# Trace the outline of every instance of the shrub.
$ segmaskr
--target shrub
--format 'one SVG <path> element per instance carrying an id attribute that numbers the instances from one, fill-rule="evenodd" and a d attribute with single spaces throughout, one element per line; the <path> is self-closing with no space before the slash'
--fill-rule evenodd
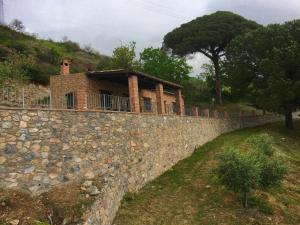
<path id="1" fill-rule="evenodd" d="M 281 185 L 280 184 L 283 178 L 287 172 L 287 168 L 284 164 L 284 162 L 274 155 L 274 150 L 272 145 L 273 143 L 273 138 L 269 135 L 265 133 L 265 134 L 254 135 L 247 139 L 247 141 L 251 146 L 252 150 L 256 156 L 256 162 L 260 167 L 261 173 L 260 186 L 264 188 Z"/>
<path id="2" fill-rule="evenodd" d="M 249 198 L 249 206 L 256 207 L 257 207 L 260 212 L 268 215 L 272 215 L 274 212 L 273 208 L 270 206 L 268 204 L 265 200 L 259 197 L 255 196 Z"/>
<path id="3" fill-rule="evenodd" d="M 248 195 L 252 189 L 256 189 L 259 184 L 260 180 L 260 168 L 256 162 L 256 159 L 253 154 L 247 153 L 249 154 L 243 154 L 237 149 L 232 148 L 226 151 L 221 155 L 219 157 L 219 163 L 216 169 L 217 176 L 219 177 L 221 183 L 231 190 L 235 192 L 243 194 L 243 201 L 244 207 L 247 207 Z"/>
<path id="4" fill-rule="evenodd" d="M 78 43 L 70 41 L 67 41 L 63 43 L 64 46 L 68 52 L 76 52 L 81 50 L 81 49 Z"/>
<path id="5" fill-rule="evenodd" d="M 33 60 L 31 58 L 24 55 L 15 55 L 6 60 L 2 62 L 0 62 L 0 72 L 1 76 L 0 77 L 0 85 L 2 85 L 8 82 L 20 83 L 24 83 L 29 80 L 27 74 L 29 69 L 32 68 L 33 64 Z"/>
<path id="6" fill-rule="evenodd" d="M 266 155 L 268 156 L 272 156 L 274 151 L 272 144 L 273 144 L 273 138 L 269 135 L 265 133 L 265 134 L 254 135 L 248 138 L 247 141 L 251 146 L 252 149 L 258 151 L 262 152 Z"/>
<path id="7" fill-rule="evenodd" d="M 270 157 L 264 154 L 263 151 L 259 151 L 261 149 L 257 149 L 258 151 L 251 151 L 244 153 L 237 149 L 229 149 L 219 156 L 219 163 L 216 169 L 216 173 L 221 183 L 234 192 L 243 194 L 243 201 L 244 207 L 247 207 L 247 199 L 250 192 L 255 189 L 266 188 L 272 187 L 280 185 L 282 180 L 287 173 L 287 168 L 282 161 L 278 158 L 274 156 Z M 260 146 L 266 146 L 264 143 Z M 255 142 L 260 144 L 263 142 Z"/>
<path id="8" fill-rule="evenodd" d="M 280 185 L 282 180 L 287 173 L 287 166 L 285 166 L 284 162 L 281 160 L 277 158 L 270 158 L 272 159 L 267 159 L 263 161 L 261 169 L 261 179 L 260 183 L 261 187 L 266 188 L 274 186 L 278 186 Z"/>

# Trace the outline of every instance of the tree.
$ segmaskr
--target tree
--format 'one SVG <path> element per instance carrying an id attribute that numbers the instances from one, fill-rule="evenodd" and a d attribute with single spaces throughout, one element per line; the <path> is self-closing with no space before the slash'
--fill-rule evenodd
<path id="1" fill-rule="evenodd" d="M 63 44 L 64 43 L 69 41 L 69 40 L 68 36 L 63 36 L 62 39 Z"/>
<path id="2" fill-rule="evenodd" d="M 136 59 L 136 44 L 135 42 L 131 42 L 128 44 L 122 45 L 119 47 L 115 48 L 115 49 L 113 52 L 112 60 L 112 64 L 111 65 L 112 69 L 135 69 L 140 67 L 139 63 Z"/>
<path id="3" fill-rule="evenodd" d="M 145 72 L 163 79 L 175 82 L 181 84 L 185 80 L 189 78 L 188 74 L 190 73 L 192 68 L 189 66 L 185 60 L 172 54 L 168 54 L 164 51 L 160 49 L 151 47 L 144 49 L 142 53 L 140 54 L 140 58 L 142 66 L 142 70 Z"/>
<path id="4" fill-rule="evenodd" d="M 208 83 L 208 82 L 198 77 L 189 77 L 189 79 L 183 81 L 182 83 L 184 96 L 185 98 L 185 103 L 188 105 L 199 105 L 200 102 L 210 102 L 212 98 L 213 94 L 211 87 Z"/>
<path id="5" fill-rule="evenodd" d="M 241 193 L 243 196 L 243 204 L 246 209 L 247 205 L 247 199 L 252 190 L 259 189 L 264 189 L 272 187 L 279 186 L 284 177 L 287 173 L 287 168 L 282 160 L 274 154 L 273 143 L 272 138 L 267 134 L 253 135 L 247 139 L 248 144 L 250 144 L 250 148 L 248 152 L 242 152 L 241 150 L 233 148 L 227 150 L 219 156 L 219 163 L 215 171 L 221 183 L 234 192 Z"/>
<path id="6" fill-rule="evenodd" d="M 239 149 L 229 149 L 219 156 L 219 163 L 216 172 L 219 178 L 221 183 L 231 190 L 235 192 L 243 194 L 243 203 L 245 208 L 247 208 L 248 196 L 251 190 L 257 188 L 259 184 L 260 180 L 260 169 L 256 162 L 256 159 L 253 154 L 245 154 L 241 153 Z"/>
<path id="7" fill-rule="evenodd" d="M 18 20 L 19 19 L 15 19 L 11 21 L 9 25 L 10 28 L 18 32 L 24 32 L 25 30 L 25 26 L 22 21 Z"/>
<path id="8" fill-rule="evenodd" d="M 285 114 L 285 121 L 286 127 L 293 129 L 293 125 L 292 112 L 296 110 L 300 105 L 300 20 L 285 23 L 281 25 L 277 24 L 262 27 L 255 31 L 236 38 L 228 47 L 226 57 L 227 59 L 226 66 L 229 78 L 231 81 L 232 88 L 246 95 L 250 95 L 258 106 L 264 109 Z"/>
<path id="9" fill-rule="evenodd" d="M 100 55 L 99 51 L 98 53 L 97 50 L 93 49 L 94 48 L 90 45 L 85 45 L 84 47 L 84 51 L 91 55 L 98 55 L 96 54 Z"/>
<path id="10" fill-rule="evenodd" d="M 216 84 L 215 83 L 216 93 L 216 97 L 219 104 L 222 104 L 221 78 L 222 76 L 220 66 L 220 59 L 224 56 L 225 48 L 233 38 L 250 30 L 257 29 L 258 24 L 252 21 L 247 20 L 240 16 L 230 12 L 218 11 L 218 12 L 198 18 L 192 21 L 182 25 L 166 35 L 164 38 L 164 47 L 172 49 L 175 54 L 182 56 L 199 52 L 203 54 L 211 60 L 214 66 L 214 73 Z"/>

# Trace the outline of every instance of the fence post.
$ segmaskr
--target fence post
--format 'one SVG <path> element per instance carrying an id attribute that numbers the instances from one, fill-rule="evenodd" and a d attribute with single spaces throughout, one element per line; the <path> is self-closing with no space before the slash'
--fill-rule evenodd
<path id="1" fill-rule="evenodd" d="M 209 109 L 205 109 L 204 112 L 206 118 L 209 118 L 210 116 L 210 114 Z"/>
<path id="2" fill-rule="evenodd" d="M 49 105 L 49 109 L 52 109 L 52 93 L 50 89 Z"/>
<path id="3" fill-rule="evenodd" d="M 226 111 L 224 111 L 224 117 L 225 119 L 229 119 L 229 113 Z"/>
<path id="4" fill-rule="evenodd" d="M 240 111 L 240 118 L 242 118 L 243 120 L 244 115 L 244 111 Z"/>
<path id="5" fill-rule="evenodd" d="M 213 115 L 214 118 L 219 118 L 219 112 L 216 110 L 214 110 Z"/>
<path id="6" fill-rule="evenodd" d="M 25 109 L 25 96 L 24 85 L 22 88 L 22 108 Z"/>
<path id="7" fill-rule="evenodd" d="M 120 96 L 117 96 L 117 97 L 118 102 L 117 100 L 118 104 L 117 102 L 118 107 L 118 111 L 121 111 L 121 105 Z"/>
<path id="8" fill-rule="evenodd" d="M 198 107 L 193 106 L 191 110 L 192 110 L 192 116 L 198 117 L 199 115 L 198 111 Z"/>

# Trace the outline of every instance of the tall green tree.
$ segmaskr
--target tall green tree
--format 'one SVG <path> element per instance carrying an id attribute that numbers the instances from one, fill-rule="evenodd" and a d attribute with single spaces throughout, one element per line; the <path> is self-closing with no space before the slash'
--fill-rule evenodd
<path id="1" fill-rule="evenodd" d="M 239 90 L 239 93 L 243 93 L 252 96 L 256 104 L 262 108 L 285 114 L 285 121 L 288 128 L 293 128 L 292 112 L 296 110 L 300 105 L 300 20 L 285 23 L 281 25 L 279 24 L 270 25 L 236 38 L 227 48 L 227 66 L 228 74 L 233 89 Z"/>
<path id="2" fill-rule="evenodd" d="M 139 62 L 136 58 L 136 44 L 135 42 L 131 42 L 128 44 L 123 44 L 115 49 L 113 52 L 113 55 L 111 61 L 111 68 L 114 69 L 135 69 L 141 67 L 139 66 Z"/>
<path id="3" fill-rule="evenodd" d="M 169 54 L 164 51 L 160 49 L 150 47 L 152 48 L 147 48 L 143 50 L 143 51 L 140 55 L 140 59 L 143 71 L 147 73 L 151 74 L 163 79 L 175 82 L 181 84 L 189 78 L 189 74 L 192 68 L 188 65 L 185 59 Z"/>
<path id="4" fill-rule="evenodd" d="M 164 38 L 164 46 L 173 50 L 174 53 L 183 56 L 195 53 L 201 53 L 210 59 L 214 66 L 215 74 L 214 72 L 216 82 L 215 86 L 216 90 L 216 97 L 219 104 L 222 104 L 222 92 L 220 60 L 224 55 L 225 49 L 233 38 L 250 30 L 256 29 L 259 25 L 231 12 L 219 11 L 218 12 L 198 18 L 192 21 L 182 25 L 166 35 Z"/>

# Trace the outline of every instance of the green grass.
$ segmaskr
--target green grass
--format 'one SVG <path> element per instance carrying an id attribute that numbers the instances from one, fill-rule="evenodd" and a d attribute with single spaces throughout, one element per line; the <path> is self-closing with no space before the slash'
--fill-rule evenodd
<path id="1" fill-rule="evenodd" d="M 244 224 L 300 224 L 300 121 L 296 123 L 297 131 L 288 131 L 280 123 L 251 129 L 247 129 L 223 135 L 211 142 L 198 149 L 192 156 L 180 162 L 171 169 L 144 187 L 139 193 L 126 195 L 115 220 L 115 225 L 140 225 L 144 224 L 151 225 L 181 225 Z M 289 174 L 285 179 L 281 187 L 275 188 L 265 191 L 258 191 L 254 193 L 249 201 L 250 209 L 243 209 L 239 200 L 240 197 L 222 187 L 215 176 L 213 172 L 217 162 L 215 157 L 226 148 L 232 146 L 238 146 L 242 147 L 246 145 L 245 141 L 252 134 L 267 133 L 274 137 L 276 152 L 284 157 L 285 162 L 290 166 Z"/>
<path id="2" fill-rule="evenodd" d="M 47 222 L 35 221 L 36 222 L 32 225 L 49 225 L 49 223 Z"/>

